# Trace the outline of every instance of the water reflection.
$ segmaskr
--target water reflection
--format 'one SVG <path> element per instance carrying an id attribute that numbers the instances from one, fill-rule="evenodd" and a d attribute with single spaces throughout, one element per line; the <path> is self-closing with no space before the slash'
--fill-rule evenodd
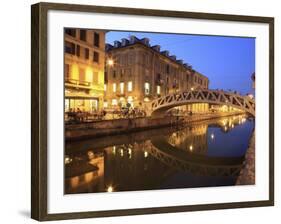
<path id="1" fill-rule="evenodd" d="M 206 121 L 202 122 L 198 122 L 188 126 L 158 129 L 130 134 L 113 136 L 66 144 L 65 167 L 65 193 L 109 192 L 120 191 L 143 190 L 197 187 L 218 186 L 235 185 L 238 176 L 245 163 L 245 156 L 254 126 L 254 122 L 245 116 L 240 115 L 231 117 Z"/>

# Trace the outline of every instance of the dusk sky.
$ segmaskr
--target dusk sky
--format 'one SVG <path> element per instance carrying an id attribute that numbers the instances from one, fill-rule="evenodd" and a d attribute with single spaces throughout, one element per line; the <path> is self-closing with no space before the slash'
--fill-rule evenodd
<path id="1" fill-rule="evenodd" d="M 251 76 L 254 71 L 255 73 L 255 38 L 249 38 L 229 37 L 213 36 L 187 35 L 177 34 L 163 34 L 155 33 L 133 32 L 125 32 L 111 31 L 106 34 L 106 43 L 113 44 L 114 40 L 120 40 L 123 38 L 129 38 L 130 35 L 134 35 L 139 38 L 148 37 L 150 41 L 151 46 L 157 44 L 161 46 L 161 51 L 166 50 L 170 51 L 170 55 L 176 55 L 178 59 L 182 59 L 186 63 L 190 64 L 197 71 L 208 77 L 210 81 L 209 89 L 214 89 L 235 90 L 243 94 L 249 93 L 253 93 L 253 89 L 251 87 Z"/>

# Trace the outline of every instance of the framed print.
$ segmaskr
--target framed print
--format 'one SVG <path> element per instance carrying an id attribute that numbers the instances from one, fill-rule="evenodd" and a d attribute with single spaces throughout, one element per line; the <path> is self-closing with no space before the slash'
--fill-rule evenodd
<path id="1" fill-rule="evenodd" d="M 272 206 L 274 202 L 274 18 L 263 17 L 187 12 L 48 3 L 32 4 L 32 67 L 32 201 L 31 216 L 38 221 L 146 214 L 265 206 Z"/>

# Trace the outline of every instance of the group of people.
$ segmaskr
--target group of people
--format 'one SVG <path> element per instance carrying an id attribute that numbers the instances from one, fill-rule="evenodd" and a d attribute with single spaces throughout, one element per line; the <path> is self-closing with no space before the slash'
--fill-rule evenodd
<path id="1" fill-rule="evenodd" d="M 137 108 L 128 107 L 124 107 L 119 110 L 115 109 L 113 112 L 113 119 L 115 114 L 119 118 L 128 118 L 145 117 L 146 115 L 146 114 L 145 110 L 144 110 Z"/>
<path id="2" fill-rule="evenodd" d="M 91 118 L 95 120 L 99 120 L 103 119 L 106 115 L 107 112 L 104 110 L 99 111 L 95 110 L 91 112 L 85 112 L 83 109 L 83 112 L 80 108 L 74 109 L 70 108 L 68 112 L 66 112 L 67 120 L 70 121 L 85 121 L 90 119 L 88 118 Z"/>
<path id="3" fill-rule="evenodd" d="M 65 113 L 66 117 L 66 120 L 70 122 L 79 122 L 95 120 L 102 120 L 106 119 L 107 114 L 108 115 L 108 119 L 129 118 L 145 117 L 147 113 L 143 110 L 138 108 L 127 107 L 123 107 L 119 109 L 109 110 L 108 111 L 104 109 L 100 110 L 92 110 L 91 112 L 87 112 L 78 108 L 75 109 L 71 108 Z"/>

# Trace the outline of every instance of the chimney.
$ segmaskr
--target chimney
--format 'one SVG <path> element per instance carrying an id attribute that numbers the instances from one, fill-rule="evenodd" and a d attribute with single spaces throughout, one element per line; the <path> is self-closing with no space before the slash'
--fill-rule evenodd
<path id="1" fill-rule="evenodd" d="M 174 55 L 170 56 L 171 59 L 176 60 L 176 56 Z"/>
<path id="2" fill-rule="evenodd" d="M 142 43 L 148 46 L 150 46 L 149 41 L 149 39 L 147 38 L 142 38 L 141 41 Z"/>
<path id="3" fill-rule="evenodd" d="M 130 37 L 130 44 L 132 44 L 136 43 L 138 39 L 137 40 L 136 36 L 132 35 Z"/>
<path id="4" fill-rule="evenodd" d="M 121 45 L 120 41 L 114 41 L 114 48 L 117 48 L 121 46 Z"/>
<path id="5" fill-rule="evenodd" d="M 151 47 L 153 48 L 151 49 L 157 50 L 155 51 L 160 52 L 160 45 L 155 45 Z"/>
<path id="6" fill-rule="evenodd" d="M 106 44 L 105 47 L 105 51 L 108 51 L 112 49 L 114 47 L 110 44 Z"/>
<path id="7" fill-rule="evenodd" d="M 182 64 L 183 64 L 183 60 L 177 60 L 177 63 Z"/>
<path id="8" fill-rule="evenodd" d="M 162 51 L 161 53 L 166 56 L 169 57 L 169 51 L 165 50 L 166 51 Z"/>
<path id="9" fill-rule="evenodd" d="M 126 46 L 129 42 L 130 41 L 125 38 L 122 38 L 122 46 Z"/>

